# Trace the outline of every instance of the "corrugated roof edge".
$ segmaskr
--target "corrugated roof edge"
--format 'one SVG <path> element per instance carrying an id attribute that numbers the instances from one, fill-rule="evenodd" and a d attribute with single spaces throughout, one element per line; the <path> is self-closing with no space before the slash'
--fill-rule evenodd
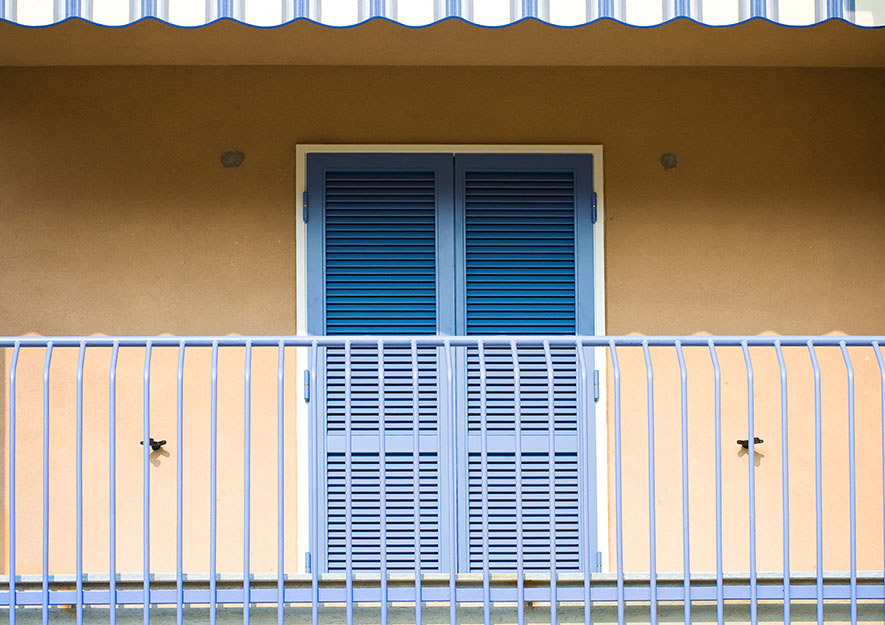
<path id="1" fill-rule="evenodd" d="M 300 17 L 277 24 L 267 25 L 255 24 L 229 17 L 218 18 L 201 24 L 191 25 L 183 25 L 151 16 L 147 16 L 122 24 L 105 24 L 77 16 L 70 16 L 60 20 L 46 24 L 25 24 L 0 17 L 0 21 L 31 29 L 47 28 L 72 21 L 80 21 L 106 28 L 123 28 L 146 21 L 154 21 L 183 29 L 199 29 L 221 22 L 232 22 L 258 29 L 266 30 L 284 27 L 297 22 L 307 22 L 331 29 L 351 29 L 373 22 L 380 21 L 387 22 L 410 29 L 425 29 L 444 22 L 456 21 L 465 23 L 479 28 L 493 30 L 507 28 L 525 22 L 535 22 L 559 29 L 574 29 L 600 22 L 612 22 L 637 29 L 648 29 L 655 28 L 675 22 L 691 22 L 708 28 L 719 29 L 742 25 L 751 22 L 761 21 L 792 29 L 806 29 L 830 22 L 843 22 L 859 29 L 884 29 L 885 24 L 875 25 L 858 24 L 841 17 L 832 17 L 809 24 L 788 24 L 764 17 L 753 17 L 731 23 L 719 24 L 711 24 L 683 16 L 671 18 L 655 24 L 639 25 L 607 16 L 576 24 L 559 24 L 534 17 L 525 17 L 515 21 L 497 25 L 482 24 L 457 16 L 451 16 L 423 24 L 408 24 L 382 16 L 377 16 L 351 24 L 341 25 L 328 24 L 305 17 Z"/>

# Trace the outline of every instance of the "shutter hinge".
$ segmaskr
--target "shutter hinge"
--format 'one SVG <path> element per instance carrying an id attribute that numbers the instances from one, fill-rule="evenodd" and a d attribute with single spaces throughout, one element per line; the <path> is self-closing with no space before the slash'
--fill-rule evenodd
<path id="1" fill-rule="evenodd" d="M 306 224 L 309 220 L 309 195 L 307 191 L 303 191 L 303 220 Z M 594 203 L 595 206 L 595 200 Z"/>
<path id="2" fill-rule="evenodd" d="M 312 572 L 311 567 L 311 556 L 310 552 L 305 552 L 305 571 L 306 573 L 310 573 Z"/>
<path id="3" fill-rule="evenodd" d="M 591 216 L 591 220 L 594 225 L 597 221 L 598 214 L 597 207 L 597 194 L 594 190 L 592 193 Z"/>
<path id="4" fill-rule="evenodd" d="M 600 374 L 599 370 L 593 370 L 593 397 L 595 402 L 598 402 L 600 398 Z"/>
<path id="5" fill-rule="evenodd" d="M 311 383 L 310 374 L 310 370 L 304 369 L 304 401 L 309 404 L 310 398 L 310 389 Z"/>
<path id="6" fill-rule="evenodd" d="M 602 555 L 600 551 L 596 551 L 596 571 L 601 573 L 602 569 Z"/>

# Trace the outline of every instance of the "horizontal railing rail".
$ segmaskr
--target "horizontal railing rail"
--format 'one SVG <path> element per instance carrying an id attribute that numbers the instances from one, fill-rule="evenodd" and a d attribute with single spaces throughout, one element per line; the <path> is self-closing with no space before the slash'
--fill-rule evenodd
<path id="1" fill-rule="evenodd" d="M 424 602 L 447 602 L 450 623 L 457 623 L 460 605 L 482 604 L 484 624 L 490 624 L 493 605 L 513 605 L 519 625 L 525 623 L 526 602 L 549 604 L 549 623 L 556 624 L 561 603 L 580 603 L 589 625 L 595 605 L 612 601 L 623 624 L 628 604 L 647 604 L 649 621 L 656 624 L 661 602 L 681 602 L 685 624 L 692 621 L 692 602 L 715 602 L 717 622 L 724 623 L 727 602 L 747 602 L 750 622 L 759 622 L 759 601 L 779 601 L 788 623 L 794 601 L 814 601 L 819 623 L 828 602 L 848 602 L 851 623 L 870 602 L 885 606 L 884 572 L 870 564 L 885 562 L 885 336 L 393 336 L 4 337 L 8 432 L 8 572 L 0 597 L 13 625 L 20 611 L 40 609 L 46 624 L 55 606 L 73 605 L 80 624 L 86 607 L 106 606 L 113 625 L 117 606 L 140 606 L 147 624 L 155 606 L 174 606 L 180 624 L 189 605 L 207 605 L 212 625 L 221 606 L 240 605 L 246 625 L 253 605 L 275 604 L 280 625 L 288 605 L 310 606 L 314 625 L 325 603 L 343 603 L 348 625 L 358 603 L 379 603 L 382 625 L 393 602 L 412 604 L 419 624 Z M 160 350 L 178 349 L 174 388 L 175 442 L 183 441 L 185 429 L 184 393 L 196 383 L 185 374 L 188 351 L 211 349 L 208 370 L 198 383 L 208 387 L 208 567 L 184 571 L 184 452 L 175 446 L 175 506 L 157 509 L 151 498 L 152 448 L 142 447 L 141 571 L 118 569 L 117 447 L 118 393 L 132 386 L 132 376 L 120 377 L 120 353 L 136 348 L 144 352 L 140 376 L 142 442 L 152 441 L 152 357 Z M 50 415 L 53 359 L 62 351 L 76 352 L 74 407 L 74 574 L 49 567 L 51 456 Z M 242 575 L 221 574 L 218 559 L 219 436 L 219 413 L 225 383 L 219 374 L 219 351 L 241 351 L 244 362 L 237 383 L 243 397 L 237 434 L 242 436 Z M 260 374 L 275 377 L 275 405 L 259 411 L 263 421 L 275 417 L 276 484 L 260 486 L 276 489 L 276 572 L 253 572 L 251 540 L 253 534 L 252 439 L 256 350 L 276 352 L 275 367 Z M 102 383 L 107 394 L 107 529 L 108 570 L 84 571 L 84 551 L 97 547 L 84 539 L 84 436 L 95 434 L 84 420 L 84 395 L 96 386 L 85 370 L 89 353 L 111 351 Z M 740 431 L 746 469 L 740 523 L 745 525 L 746 568 L 727 568 L 724 500 L 737 501 L 736 489 L 725 487 L 724 431 Z M 301 396 L 309 402 L 309 476 L 293 476 L 286 464 L 287 398 L 298 391 L 287 377 L 286 349 L 298 348 L 298 365 L 307 371 Z M 286 557 L 286 479 L 304 480 L 310 486 L 310 573 L 302 574 Z M 17 416 L 42 413 L 40 458 L 39 481 L 17 492 Z M 152 521 L 175 509 L 175 573 L 156 572 L 152 566 Z M 698 570 L 694 488 L 702 478 L 713 483 L 709 502 L 712 569 Z M 808 498 L 801 525 L 813 526 L 812 571 L 802 575 L 793 568 L 796 495 Z M 759 515 L 769 520 L 779 508 L 781 564 L 776 572 L 759 567 Z M 777 497 L 767 476 L 765 498 L 759 501 L 760 434 L 776 443 L 780 464 Z M 790 428 L 806 427 L 814 448 L 795 462 L 809 476 L 798 486 L 792 480 Z M 825 570 L 824 532 L 845 532 L 845 571 Z M 16 550 L 21 540 L 42 542 L 39 573 L 20 574 Z M 659 477 L 661 412 L 674 445 L 675 474 Z M 40 524 L 18 520 L 16 504 L 20 497 L 43 497 Z M 23 381 L 20 364 L 25 351 L 43 350 L 42 378 Z M 660 560 L 659 532 L 679 535 L 682 557 Z M 878 537 L 865 537 L 863 566 L 858 561 L 858 506 L 863 506 L 865 527 Z M 844 503 L 847 523 L 825 524 L 833 501 Z M 42 389 L 40 407 L 23 405 L 23 386 Z M 824 448 L 834 437 L 845 454 L 837 468 Z M 625 548 L 625 537 L 648 546 L 644 560 Z M 611 551 L 609 572 L 596 572 L 597 551 Z M 702 446 L 689 434 L 693 427 L 711 435 Z M 677 501 L 660 501 L 661 488 L 680 493 Z M 769 431 L 756 429 L 763 406 Z M 367 493 L 377 493 L 376 507 L 366 507 Z M 603 498 L 605 487 L 613 489 L 611 504 Z M 865 456 L 858 463 L 858 434 Z"/>
<path id="2" fill-rule="evenodd" d="M 740 347 L 745 343 L 751 347 L 780 345 L 784 347 L 805 347 L 810 343 L 817 347 L 868 346 L 885 343 L 885 335 L 783 335 L 715 335 L 653 336 L 631 335 L 624 336 L 518 335 L 457 336 L 403 335 L 368 336 L 364 335 L 342 336 L 226 336 L 112 336 L 0 337 L 0 348 L 29 347 L 45 347 L 50 343 L 56 347 L 78 347 L 82 344 L 88 347 L 144 347 L 149 344 L 155 347 L 210 347 L 217 345 L 221 347 L 279 347 L 343 346 L 347 341 L 354 345 L 372 346 L 378 344 L 379 340 L 388 345 L 408 345 L 414 341 L 420 346 L 443 347 L 461 347 L 476 346 L 480 341 L 487 345 L 508 345 L 514 341 L 519 344 L 574 345 L 579 340 L 587 347 L 609 347 L 613 341 L 616 347 L 668 346 L 673 348 L 678 341 L 683 347 L 696 346 L 706 347 L 711 343 L 718 347 Z"/>

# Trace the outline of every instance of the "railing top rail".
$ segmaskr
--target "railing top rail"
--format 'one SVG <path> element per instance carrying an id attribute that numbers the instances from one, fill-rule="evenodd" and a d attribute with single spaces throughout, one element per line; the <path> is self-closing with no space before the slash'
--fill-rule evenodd
<path id="1" fill-rule="evenodd" d="M 617 347 L 672 346 L 728 346 L 806 346 L 810 343 L 815 346 L 870 346 L 876 343 L 885 345 L 885 334 L 863 336 L 849 335 L 756 335 L 620 336 L 530 335 L 449 336 L 439 335 L 398 335 L 312 336 L 300 335 L 272 336 L 267 335 L 253 336 L 240 335 L 214 336 L 42 336 L 0 337 L 0 348 L 19 347 L 44 347 L 51 343 L 55 347 L 76 347 L 83 345 L 90 347 L 143 347 L 149 344 L 153 347 L 210 347 L 216 344 L 220 347 L 243 347 L 247 345 L 273 347 L 341 346 L 348 342 L 352 345 L 374 345 L 380 342 L 389 345 L 408 345 L 414 341 L 418 346 L 435 347 L 459 347 L 474 346 L 481 342 L 487 345 L 528 344 L 573 345 L 580 342 L 587 347 L 607 347 L 613 344 Z"/>

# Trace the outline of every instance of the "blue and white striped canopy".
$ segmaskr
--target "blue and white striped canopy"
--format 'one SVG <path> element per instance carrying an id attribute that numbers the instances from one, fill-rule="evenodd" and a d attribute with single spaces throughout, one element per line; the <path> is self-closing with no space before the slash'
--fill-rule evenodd
<path id="1" fill-rule="evenodd" d="M 504 26 L 530 17 L 559 26 L 578 26 L 600 19 L 612 19 L 636 26 L 655 26 L 676 18 L 687 18 L 712 26 L 732 25 L 754 18 L 764 18 L 784 25 L 807 26 L 831 19 L 841 19 L 856 25 L 870 27 L 885 26 L 885 0 L 0 0 L 0 18 L 23 25 L 36 26 L 48 25 L 70 18 L 78 18 L 109 26 L 125 25 L 149 16 L 180 26 L 201 26 L 219 19 L 229 18 L 256 26 L 273 27 L 298 19 L 307 19 L 330 26 L 341 27 L 352 26 L 373 18 L 383 18 L 408 26 L 426 26 L 447 18 L 459 18 L 481 26 Z"/>

